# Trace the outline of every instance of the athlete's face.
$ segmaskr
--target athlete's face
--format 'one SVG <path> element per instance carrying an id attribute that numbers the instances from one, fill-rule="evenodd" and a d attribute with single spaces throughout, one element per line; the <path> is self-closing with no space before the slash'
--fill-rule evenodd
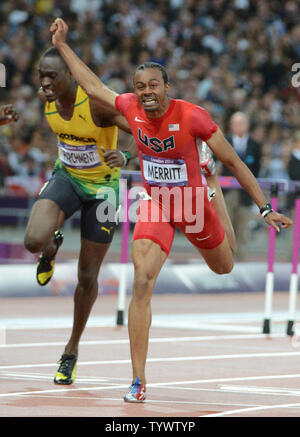
<path id="1" fill-rule="evenodd" d="M 48 56 L 41 59 L 38 69 L 39 73 L 39 78 L 41 86 L 46 97 L 49 102 L 56 100 L 59 96 L 65 93 L 68 89 L 70 85 L 71 78 L 71 74 L 61 60 L 57 57 L 52 57 Z"/>
<path id="2" fill-rule="evenodd" d="M 159 69 L 153 68 L 147 68 L 147 69 L 138 71 L 135 75 L 134 80 L 134 91 L 137 97 L 138 101 L 144 109 L 149 115 L 149 117 L 160 117 L 167 109 L 169 105 L 169 100 L 168 96 L 169 84 L 164 83 L 162 73 Z"/>

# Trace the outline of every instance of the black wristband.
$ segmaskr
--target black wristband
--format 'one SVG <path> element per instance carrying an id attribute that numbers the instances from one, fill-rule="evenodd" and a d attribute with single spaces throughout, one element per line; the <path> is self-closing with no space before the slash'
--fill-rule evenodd
<path id="1" fill-rule="evenodd" d="M 273 210 L 271 203 L 267 203 L 261 208 L 260 209 L 260 214 L 264 217 L 270 213 L 274 211 Z"/>

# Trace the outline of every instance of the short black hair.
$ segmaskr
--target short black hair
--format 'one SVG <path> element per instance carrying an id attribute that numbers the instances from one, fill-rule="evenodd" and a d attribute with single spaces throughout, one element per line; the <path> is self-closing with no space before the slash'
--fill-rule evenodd
<path id="1" fill-rule="evenodd" d="M 55 57 L 59 58 L 67 70 L 68 69 L 69 69 L 67 65 L 61 55 L 57 48 L 53 46 L 51 46 L 41 55 L 41 59 L 45 58 L 46 57 Z"/>
<path id="2" fill-rule="evenodd" d="M 168 75 L 164 67 L 160 64 L 155 62 L 147 61 L 140 65 L 136 68 L 134 76 L 136 75 L 138 71 L 148 69 L 148 68 L 153 69 L 158 69 L 161 71 L 163 79 L 165 84 L 169 83 Z"/>

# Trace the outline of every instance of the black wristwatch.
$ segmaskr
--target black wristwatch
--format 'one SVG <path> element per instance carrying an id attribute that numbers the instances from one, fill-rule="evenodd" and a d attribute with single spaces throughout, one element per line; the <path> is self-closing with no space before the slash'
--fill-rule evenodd
<path id="1" fill-rule="evenodd" d="M 270 213 L 274 211 L 272 207 L 271 203 L 267 202 L 269 203 L 267 203 L 261 208 L 260 209 L 260 213 L 264 218 Z"/>

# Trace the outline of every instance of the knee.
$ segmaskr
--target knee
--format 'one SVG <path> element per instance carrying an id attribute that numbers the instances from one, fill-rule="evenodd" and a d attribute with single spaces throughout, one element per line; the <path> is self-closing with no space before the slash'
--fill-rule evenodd
<path id="1" fill-rule="evenodd" d="M 24 245 L 27 250 L 32 253 L 36 253 L 41 252 L 43 247 L 44 243 L 42 240 L 35 236 L 33 236 L 26 234 L 24 238 Z"/>
<path id="2" fill-rule="evenodd" d="M 212 268 L 211 269 L 217 274 L 221 275 L 228 274 L 233 270 L 234 264 L 233 260 L 222 263 L 220 263 Z"/>
<path id="3" fill-rule="evenodd" d="M 151 300 L 152 295 L 154 287 L 155 280 L 154 279 L 154 275 L 152 275 L 148 272 L 140 271 L 136 271 L 135 273 L 133 289 L 133 295 L 136 300 L 142 303 L 146 304 L 150 302 Z"/>
<path id="4" fill-rule="evenodd" d="M 96 289 L 97 293 L 98 291 L 97 273 L 79 269 L 78 274 L 78 285 L 83 289 L 85 293 L 94 292 Z"/>

